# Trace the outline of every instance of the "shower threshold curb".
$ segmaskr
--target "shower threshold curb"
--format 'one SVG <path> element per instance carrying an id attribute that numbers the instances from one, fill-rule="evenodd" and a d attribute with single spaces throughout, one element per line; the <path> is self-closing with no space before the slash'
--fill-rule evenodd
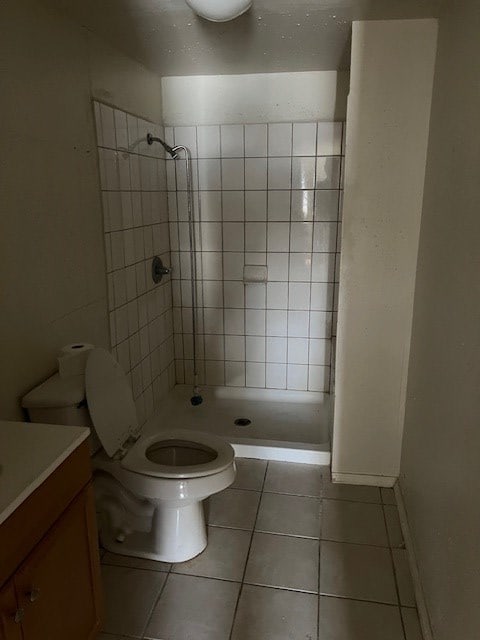
<path id="1" fill-rule="evenodd" d="M 230 443 L 234 449 L 236 456 L 241 457 L 275 461 L 292 462 L 322 466 L 330 464 L 331 460 L 330 443 L 324 443 L 319 445 L 281 441 L 240 438 L 229 438 Z"/>

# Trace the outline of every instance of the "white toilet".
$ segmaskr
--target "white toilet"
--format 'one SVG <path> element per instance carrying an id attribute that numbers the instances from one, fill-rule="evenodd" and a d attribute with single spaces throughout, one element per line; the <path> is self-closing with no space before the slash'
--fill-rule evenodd
<path id="1" fill-rule="evenodd" d="M 207 545 L 206 527 L 202 500 L 232 485 L 236 472 L 233 447 L 225 441 L 209 434 L 185 429 L 171 430 L 160 428 L 153 433 L 140 434 L 131 388 L 120 366 L 106 350 L 97 348 L 91 351 L 86 365 L 85 384 L 89 414 L 103 449 L 93 456 L 96 501 L 101 542 L 105 549 L 116 553 L 169 562 L 182 562 L 199 554 Z M 83 386 L 83 379 L 66 383 L 57 374 L 24 397 L 22 404 L 34 422 L 58 422 L 60 415 L 64 424 L 85 424 L 85 409 L 80 398 L 80 389 L 72 390 L 75 384 Z"/>

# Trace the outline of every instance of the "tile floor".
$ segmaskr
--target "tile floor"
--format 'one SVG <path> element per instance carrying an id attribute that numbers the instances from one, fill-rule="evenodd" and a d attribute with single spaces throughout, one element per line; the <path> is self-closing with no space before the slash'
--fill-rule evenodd
<path id="1" fill-rule="evenodd" d="M 105 629 L 100 640 L 139 638 L 159 640 L 422 640 L 393 490 L 330 484 L 328 468 L 257 460 L 237 459 L 238 474 L 233 486 L 212 498 L 206 506 L 209 526 L 209 545 L 201 555 L 185 563 L 171 565 L 105 553 L 102 558 L 107 610 Z"/>

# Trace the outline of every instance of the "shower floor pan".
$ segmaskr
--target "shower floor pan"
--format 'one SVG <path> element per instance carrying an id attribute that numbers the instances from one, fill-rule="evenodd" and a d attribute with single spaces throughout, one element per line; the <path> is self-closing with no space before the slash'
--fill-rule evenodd
<path id="1" fill-rule="evenodd" d="M 162 428 L 184 428 L 208 432 L 223 437 L 231 443 L 237 456 L 244 457 L 322 465 L 330 465 L 330 426 L 331 422 L 330 395 L 321 393 L 250 389 L 226 387 L 201 387 L 203 403 L 197 406 L 191 406 L 192 387 L 178 384 L 161 402 L 162 406 L 146 427 L 146 431 L 158 429 L 159 421 Z"/>

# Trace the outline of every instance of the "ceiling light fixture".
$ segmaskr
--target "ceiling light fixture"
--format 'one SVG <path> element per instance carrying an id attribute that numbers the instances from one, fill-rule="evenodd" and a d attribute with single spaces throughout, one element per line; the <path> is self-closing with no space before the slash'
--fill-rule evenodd
<path id="1" fill-rule="evenodd" d="M 224 22 L 235 19 L 247 11 L 252 6 L 252 0 L 186 0 L 187 4 L 201 17 L 214 22 Z"/>

